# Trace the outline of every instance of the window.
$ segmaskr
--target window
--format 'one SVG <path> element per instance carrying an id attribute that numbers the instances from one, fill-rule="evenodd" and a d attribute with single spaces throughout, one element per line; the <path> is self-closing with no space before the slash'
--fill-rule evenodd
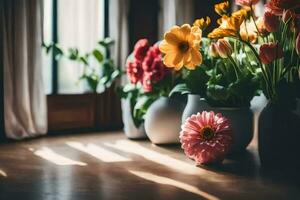
<path id="1" fill-rule="evenodd" d="M 104 10 L 105 12 L 104 0 L 44 0 L 44 40 L 47 44 L 52 41 L 57 42 L 65 52 L 68 48 L 77 47 L 82 52 L 87 52 L 94 48 L 99 40 L 104 38 Z M 66 94 L 83 93 L 87 91 L 87 87 L 84 82 L 79 82 L 79 78 L 82 72 L 83 68 L 81 65 L 63 58 L 57 62 L 52 60 L 51 55 L 43 55 L 44 59 L 43 61 L 45 86 L 45 90 L 47 94 L 55 93 Z"/>

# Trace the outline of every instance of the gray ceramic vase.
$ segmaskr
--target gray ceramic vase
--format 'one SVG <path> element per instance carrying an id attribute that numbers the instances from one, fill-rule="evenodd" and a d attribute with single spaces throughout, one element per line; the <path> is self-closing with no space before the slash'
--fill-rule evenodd
<path id="1" fill-rule="evenodd" d="M 184 108 L 184 104 L 177 100 L 164 97 L 161 97 L 152 104 L 147 111 L 145 118 L 145 127 L 146 133 L 151 142 L 155 144 L 168 144 L 179 143 L 179 135 L 181 128 L 181 120 L 182 112 Z"/>
<path id="2" fill-rule="evenodd" d="M 122 99 L 121 103 L 122 109 L 122 118 L 124 126 L 124 132 L 128 139 L 140 139 L 147 138 L 146 131 L 145 133 L 144 123 L 143 123 L 138 127 L 136 127 L 133 121 L 131 113 L 131 108 L 130 101 L 126 99 Z"/>
<path id="3" fill-rule="evenodd" d="M 238 153 L 243 152 L 251 141 L 253 137 L 253 113 L 250 107 L 237 108 L 215 107 L 210 106 L 205 99 L 201 99 L 199 95 L 190 94 L 188 97 L 188 101 L 186 107 L 183 112 L 182 119 L 182 123 L 189 117 L 193 114 L 204 111 L 212 111 L 220 113 L 228 119 L 229 119 L 233 130 L 234 142 L 231 148 L 230 153 Z"/>

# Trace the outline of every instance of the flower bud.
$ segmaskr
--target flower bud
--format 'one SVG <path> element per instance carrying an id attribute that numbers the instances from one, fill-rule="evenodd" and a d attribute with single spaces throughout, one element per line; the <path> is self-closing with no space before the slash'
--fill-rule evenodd
<path id="1" fill-rule="evenodd" d="M 295 16 L 295 15 L 294 11 L 290 10 L 284 10 L 283 12 L 282 19 L 284 23 L 290 22 L 289 21 L 289 20 L 294 18 Z"/>
<path id="2" fill-rule="evenodd" d="M 216 43 L 212 43 L 209 47 L 209 55 L 212 57 L 217 57 L 219 55 L 217 49 Z"/>
<path id="3" fill-rule="evenodd" d="M 231 46 L 229 42 L 224 39 L 219 39 L 216 44 L 216 48 L 218 53 L 220 57 L 225 58 L 229 57 L 232 53 L 233 51 Z"/>
<path id="4" fill-rule="evenodd" d="M 275 15 L 270 12 L 265 12 L 264 17 L 264 23 L 265 27 L 268 32 L 274 32 L 278 31 L 280 23 L 278 16 Z"/>
<path id="5" fill-rule="evenodd" d="M 300 57 L 300 32 L 299 32 L 297 37 L 296 39 L 295 50 L 296 48 L 296 52 Z"/>

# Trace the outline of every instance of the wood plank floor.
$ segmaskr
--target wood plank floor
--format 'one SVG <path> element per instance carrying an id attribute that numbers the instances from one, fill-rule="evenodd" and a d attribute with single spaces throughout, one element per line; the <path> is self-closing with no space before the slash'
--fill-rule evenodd
<path id="1" fill-rule="evenodd" d="M 193 161 L 186 158 L 179 146 L 156 146 L 147 141 L 135 141 L 126 139 L 122 133 L 115 132 L 113 133 L 96 133 L 45 137 L 24 141 L 4 144 L 0 144 L 0 200 L 7 200 L 23 199 L 28 200 L 52 200 L 56 199 L 71 200 L 91 200 L 96 199 L 121 200 L 129 199 L 146 200 L 150 199 L 157 200 L 165 200 L 222 199 L 235 200 L 233 199 L 252 200 L 267 199 L 271 200 L 282 199 L 300 199 L 300 189 L 298 180 L 299 174 L 294 174 L 292 179 L 284 176 L 279 172 L 268 174 L 263 173 L 260 169 L 256 150 L 252 145 L 246 153 L 237 158 L 225 160 L 224 164 L 216 167 L 195 167 Z"/>

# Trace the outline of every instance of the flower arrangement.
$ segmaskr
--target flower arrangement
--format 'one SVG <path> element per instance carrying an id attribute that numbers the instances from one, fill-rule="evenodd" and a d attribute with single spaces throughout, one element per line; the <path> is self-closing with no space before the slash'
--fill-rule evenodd
<path id="1" fill-rule="evenodd" d="M 129 81 L 130 82 L 123 87 L 119 89 L 119 93 L 121 97 L 129 100 L 131 105 L 131 110 L 134 123 L 137 127 L 143 122 L 145 113 L 150 105 L 158 98 L 162 96 L 168 96 L 169 93 L 177 79 L 174 73 L 173 73 L 163 64 L 162 55 L 159 49 L 157 44 L 150 46 L 148 39 L 141 39 L 135 44 L 133 53 L 128 57 L 126 64 L 126 73 Z"/>
<path id="2" fill-rule="evenodd" d="M 248 59 L 252 61 L 251 65 L 258 65 L 261 75 L 261 88 L 268 99 L 272 102 L 276 102 L 292 97 L 299 96 L 299 71 L 300 67 L 299 60 L 299 43 L 300 17 L 299 12 L 300 2 L 292 0 L 271 0 L 266 3 L 264 16 L 261 18 L 256 18 L 254 11 L 255 5 L 259 2 L 256 0 L 236 0 L 236 4 L 242 6 L 242 9 L 231 14 L 227 12 L 222 15 L 220 21 L 220 26 L 207 35 L 212 39 L 229 38 L 245 46 L 239 50 L 249 56 Z M 247 24 L 253 24 L 251 29 Z"/>
<path id="3" fill-rule="evenodd" d="M 281 94 L 288 92 L 283 88 L 289 87 L 289 92 L 298 93 L 299 89 L 299 33 L 300 15 L 296 13 L 299 9 L 300 3 L 293 0 L 271 0 L 265 6 L 265 13 L 263 17 L 259 18 L 255 16 L 255 5 L 259 0 L 236 0 L 236 4 L 243 8 L 232 13 L 229 12 L 230 5 L 228 1 L 223 2 L 215 5 L 215 11 L 220 17 L 217 22 L 220 25 L 211 32 L 207 34 L 207 38 L 202 37 L 211 21 L 209 17 L 196 20 L 192 26 L 186 24 L 180 27 L 175 26 L 165 33 L 163 42 L 160 45 L 160 49 L 164 54 L 164 62 L 167 67 L 174 67 L 175 70 L 181 70 L 184 78 L 184 82 L 176 86 L 172 92 L 190 93 L 199 94 L 207 100 L 211 104 L 216 106 L 237 107 L 245 107 L 249 106 L 252 99 L 261 89 L 269 100 L 276 101 L 287 94 Z"/>
<path id="4" fill-rule="evenodd" d="M 228 0 L 215 5 L 215 12 L 220 16 L 217 22 L 218 26 L 208 33 L 205 29 L 211 24 L 211 19 L 207 17 L 196 20 L 193 25 L 185 24 L 181 26 L 175 26 L 165 33 L 164 39 L 158 47 L 163 54 L 163 61 L 166 66 L 180 72 L 183 80 L 173 88 L 170 95 L 177 92 L 183 94 L 187 93 L 198 94 L 205 99 L 214 107 L 229 107 L 242 108 L 250 106 L 250 102 L 255 95 L 262 91 L 271 104 L 284 102 L 287 107 L 293 106 L 294 100 L 300 97 L 300 2 L 293 0 L 269 0 L 265 5 L 265 11 L 263 17 L 256 17 L 255 12 L 255 5 L 260 1 L 256 0 L 235 0 L 236 4 L 240 6 L 239 10 L 230 13 L 230 5 Z M 229 148 L 232 141 L 232 132 L 237 135 L 234 125 L 240 122 L 229 123 L 222 115 L 205 111 L 191 116 L 184 123 L 179 137 L 186 155 L 195 160 L 199 164 L 212 163 L 223 159 Z M 217 136 L 224 140 L 215 141 Z M 218 130 L 225 134 L 218 134 Z"/>

